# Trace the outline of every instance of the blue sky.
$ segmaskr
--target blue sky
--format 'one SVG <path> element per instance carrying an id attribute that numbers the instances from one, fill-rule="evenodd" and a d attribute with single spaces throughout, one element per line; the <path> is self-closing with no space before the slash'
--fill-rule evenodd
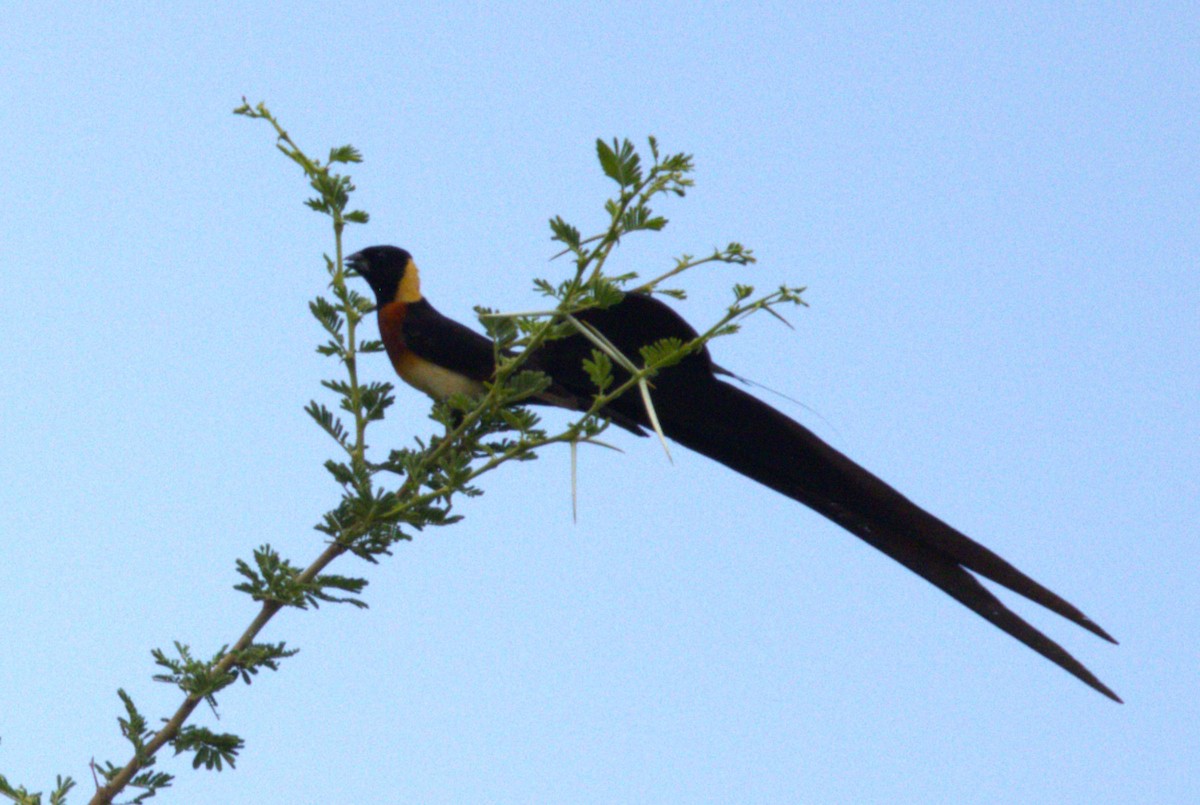
<path id="1" fill-rule="evenodd" d="M 0 660 L 0 774 L 38 788 L 65 772 L 90 788 L 87 760 L 128 758 L 115 726 L 123 686 L 153 719 L 175 709 L 176 691 L 151 681 L 150 649 L 179 639 L 204 654 L 236 639 L 255 611 L 234 585 L 233 561 L 268 541 L 301 563 L 321 550 L 312 525 L 338 494 L 322 467 L 331 445 L 301 411 L 328 372 L 305 301 L 322 290 L 325 222 L 302 206 L 303 179 L 273 148 L 267 127 L 230 115 L 242 96 L 266 101 L 310 152 L 353 142 L 367 158 L 353 173 L 372 223 L 349 232 L 349 247 L 396 242 L 418 256 L 427 294 L 444 313 L 470 322 L 472 305 L 527 310 L 534 276 L 561 277 L 545 221 L 557 213 L 590 230 L 610 187 L 593 160 L 595 137 L 656 135 L 666 148 L 696 154 L 698 187 L 665 207 L 667 231 L 621 247 L 620 269 L 660 272 L 674 255 L 739 240 L 757 251 L 757 266 L 696 272 L 680 309 L 698 323 L 718 316 L 734 282 L 809 286 L 791 331 L 764 317 L 713 348 L 718 362 L 802 402 L 769 398 L 883 478 L 1081 607 L 1123 642 L 1113 648 L 1052 615 L 1013 603 L 1127 699 L 1115 706 L 820 517 L 699 457 L 615 435 L 625 452 L 581 455 L 579 521 L 573 524 L 566 451 L 493 476 L 458 527 L 424 534 L 377 569 L 346 560 L 334 570 L 369 575 L 368 609 L 284 614 L 263 635 L 302 649 L 280 672 L 230 690 L 199 722 L 248 740 L 235 772 L 195 773 L 183 759 L 162 758 L 179 780 L 164 802 L 1185 802 L 1200 796 L 1200 570 L 1200 225 L 1200 19 L 1189 4 L 988 5 L 608 4 L 328 5 L 7 4 L 0 33 L 7 293 L 0 295 L 3 554 L 0 586 L 6 641 Z M 427 400 L 405 387 L 372 441 L 384 450 L 431 431 Z M 366 366 L 371 378 L 391 377 L 381 357 Z"/>

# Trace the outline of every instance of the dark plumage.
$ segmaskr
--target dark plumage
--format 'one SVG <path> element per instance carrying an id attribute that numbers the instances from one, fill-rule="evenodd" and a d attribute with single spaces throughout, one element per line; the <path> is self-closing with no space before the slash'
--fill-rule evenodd
<path id="1" fill-rule="evenodd" d="M 667 437 L 815 510 L 916 573 L 1009 634 L 1114 701 L 1121 699 L 1064 649 L 1010 610 L 975 577 L 981 576 L 1006 587 L 1115 644 L 1112 636 L 1072 605 L 988 549 L 927 512 L 798 423 L 748 393 L 720 379 L 706 347 L 658 373 L 652 380 L 652 399 L 661 428 Z M 407 252 L 391 247 L 371 247 L 348 261 L 371 283 L 380 305 L 381 331 L 394 365 L 405 379 L 435 397 L 446 395 L 414 379 L 402 368 L 409 353 L 479 384 L 493 372 L 492 345 L 488 339 L 436 313 L 416 292 L 416 270 Z M 602 333 L 624 354 L 636 360 L 641 347 L 665 338 L 694 339 L 698 333 L 667 305 L 650 296 L 630 294 L 611 308 L 582 311 L 577 317 Z M 581 362 L 592 354 L 592 342 L 578 335 L 547 343 L 529 358 L 528 367 L 547 373 L 554 382 L 549 392 L 536 402 L 586 411 L 596 391 Z M 625 394 L 603 411 L 616 423 L 638 434 L 652 426 L 638 394 Z M 617 382 L 629 375 L 615 367 Z M 387 325 L 398 316 L 404 326 Z"/>

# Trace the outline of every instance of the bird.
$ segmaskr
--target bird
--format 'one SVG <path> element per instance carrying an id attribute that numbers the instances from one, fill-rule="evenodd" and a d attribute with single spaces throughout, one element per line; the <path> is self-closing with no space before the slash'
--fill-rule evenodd
<path id="1" fill-rule="evenodd" d="M 419 272 L 408 251 L 389 246 L 378 246 L 364 249 L 346 258 L 345 263 L 366 280 L 375 293 L 378 324 L 382 341 L 395 371 L 405 382 L 436 400 L 442 400 L 459 393 L 469 396 L 482 395 L 495 370 L 494 343 L 486 337 L 437 311 L 420 293 Z M 590 408 L 594 390 L 589 382 L 574 382 L 570 388 L 551 380 L 551 384 L 526 402 L 556 406 L 584 412 Z M 606 408 L 603 412 L 611 421 L 638 435 L 646 435 L 633 419 L 614 409 Z M 537 370 L 537 364 L 530 362 L 526 368 Z"/>
<path id="2" fill-rule="evenodd" d="M 706 345 L 652 376 L 651 396 L 661 432 L 670 439 L 816 511 L 935 586 L 983 618 L 1116 703 L 1123 700 L 1071 654 L 1010 609 L 978 579 L 983 578 L 1007 588 L 1114 644 L 1118 642 L 1083 612 L 987 548 L 925 510 L 796 421 L 721 377 L 733 374 L 715 364 Z M 369 284 L 376 297 L 379 331 L 393 368 L 404 381 L 438 401 L 456 393 L 480 395 L 496 369 L 493 340 L 437 312 L 421 294 L 418 268 L 409 252 L 393 246 L 372 246 L 347 257 L 346 264 Z M 603 334 L 622 355 L 637 356 L 641 347 L 671 337 L 687 343 L 698 337 L 696 330 L 666 303 L 646 293 L 627 292 L 616 305 L 581 310 L 574 317 Z M 545 373 L 551 381 L 545 392 L 525 401 L 587 412 L 598 390 L 583 365 L 594 345 L 580 334 L 546 342 L 527 357 L 526 368 Z M 599 413 L 631 432 L 641 436 L 654 427 L 640 395 L 626 394 L 608 403 Z M 618 366 L 612 370 L 617 385 L 630 375 Z"/>

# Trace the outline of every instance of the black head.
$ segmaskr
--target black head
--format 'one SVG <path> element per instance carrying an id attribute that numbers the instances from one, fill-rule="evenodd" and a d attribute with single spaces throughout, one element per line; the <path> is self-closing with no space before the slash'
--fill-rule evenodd
<path id="1" fill-rule="evenodd" d="M 376 295 L 377 304 L 381 306 L 395 301 L 412 302 L 420 299 L 416 267 L 409 252 L 393 246 L 382 245 L 365 248 L 346 258 L 345 262 L 348 267 L 366 280 Z"/>

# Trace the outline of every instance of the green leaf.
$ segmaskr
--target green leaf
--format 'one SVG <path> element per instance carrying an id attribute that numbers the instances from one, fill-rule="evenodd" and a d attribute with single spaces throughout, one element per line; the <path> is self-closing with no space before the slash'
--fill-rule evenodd
<path id="1" fill-rule="evenodd" d="M 550 377 L 539 371 L 520 371 L 509 377 L 505 389 L 511 401 L 515 402 L 529 398 L 547 389 L 551 384 Z M 502 418 L 506 418 L 503 408 L 500 412 Z"/>
<path id="2" fill-rule="evenodd" d="M 612 372 L 613 365 L 608 355 L 597 349 L 592 349 L 590 359 L 584 359 L 583 366 L 589 377 L 600 393 L 604 393 L 611 385 L 613 381 Z"/>
<path id="3" fill-rule="evenodd" d="M 624 292 L 618 287 L 604 278 L 598 278 L 592 285 L 594 298 L 598 307 L 607 308 L 617 304 L 623 300 L 624 296 Z"/>
<path id="4" fill-rule="evenodd" d="M 317 423 L 326 432 L 341 445 L 346 446 L 349 435 L 341 421 L 335 417 L 324 405 L 319 404 L 311 400 L 304 409 Z"/>
<path id="5" fill-rule="evenodd" d="M 367 585 L 367 580 L 322 573 L 310 582 L 299 582 L 300 570 L 283 558 L 267 544 L 254 552 L 257 571 L 242 560 L 237 560 L 237 572 L 247 579 L 246 583 L 236 585 L 233 589 L 250 594 L 255 601 L 268 601 L 300 609 L 319 608 L 320 602 L 348 603 L 364 609 L 367 605 L 358 599 L 332 596 L 325 592 L 327 588 L 359 594 Z M 326 525 L 318 529 L 338 537 L 339 517 L 327 515 Z M 279 643 L 279 651 L 267 659 L 289 656 Z M 275 669 L 264 661 L 259 663 Z"/>
<path id="6" fill-rule="evenodd" d="M 144 789 L 143 793 L 128 801 L 129 805 L 139 805 L 156 796 L 159 790 L 170 787 L 174 779 L 173 775 L 163 772 L 146 771 L 137 775 L 130 780 L 129 787 L 139 789 Z"/>
<path id="7" fill-rule="evenodd" d="M 646 229 L 661 230 L 667 222 L 664 218 L 650 218 L 651 212 L 650 208 L 644 205 L 640 205 L 626 211 L 622 219 L 622 225 L 626 232 L 631 232 Z"/>
<path id="8" fill-rule="evenodd" d="M 394 388 L 392 384 L 385 382 L 376 382 L 360 387 L 360 409 L 365 419 L 369 422 L 383 419 L 386 409 L 392 405 L 394 401 L 393 393 Z"/>
<path id="9" fill-rule="evenodd" d="M 488 336 L 501 344 L 506 344 L 517 338 L 517 326 L 513 317 L 507 316 L 497 316 L 495 311 L 490 308 L 477 305 L 474 309 Z"/>
<path id="10" fill-rule="evenodd" d="M 645 366 L 658 369 L 673 365 L 679 362 L 687 353 L 681 350 L 684 345 L 679 338 L 666 338 L 641 348 L 640 352 Z"/>
<path id="11" fill-rule="evenodd" d="M 198 769 L 202 765 L 207 769 L 221 771 L 223 764 L 228 764 L 231 768 L 235 768 L 235 759 L 239 751 L 244 747 L 244 743 L 240 737 L 230 734 L 216 734 L 206 728 L 189 725 L 180 729 L 178 735 L 171 743 L 177 755 L 187 751 L 194 752 L 193 768 Z"/>
<path id="12" fill-rule="evenodd" d="M 641 181 L 640 159 L 631 142 L 627 139 L 619 142 L 614 138 L 613 143 L 611 147 L 599 138 L 596 142 L 597 146 L 597 153 L 603 172 L 618 183 L 623 189 L 631 187 Z"/>
<path id="13" fill-rule="evenodd" d="M 229 653 L 233 659 L 232 672 L 239 675 L 246 684 L 251 684 L 252 678 L 263 668 L 273 671 L 278 670 L 280 660 L 294 656 L 298 653 L 298 649 L 287 649 L 285 643 L 281 642 L 276 644 L 262 643 L 252 643 L 239 651 Z"/>
<path id="14" fill-rule="evenodd" d="M 318 297 L 309 302 L 310 312 L 335 339 L 340 344 L 344 343 L 340 332 L 344 323 L 340 309 L 323 297 Z"/>
<path id="15" fill-rule="evenodd" d="M 66 800 L 66 796 L 69 792 L 76 784 L 71 777 L 63 777 L 59 774 L 56 778 L 56 786 L 50 796 L 50 801 L 51 805 L 65 805 Z M 168 786 L 171 775 L 164 775 L 168 780 Z"/>
<path id="16" fill-rule="evenodd" d="M 331 148 L 328 160 L 329 163 L 361 163 L 363 159 L 360 151 L 351 145 Z"/>
<path id="17" fill-rule="evenodd" d="M 353 470 L 347 465 L 343 463 L 330 460 L 326 460 L 323 465 L 329 473 L 333 476 L 336 482 L 344 486 L 353 486 L 356 479 Z"/>
<path id="18" fill-rule="evenodd" d="M 558 241 L 564 243 L 571 251 L 578 252 L 581 248 L 581 237 L 578 229 L 564 221 L 559 215 L 549 220 L 549 224 L 552 231 L 552 240 Z"/>

